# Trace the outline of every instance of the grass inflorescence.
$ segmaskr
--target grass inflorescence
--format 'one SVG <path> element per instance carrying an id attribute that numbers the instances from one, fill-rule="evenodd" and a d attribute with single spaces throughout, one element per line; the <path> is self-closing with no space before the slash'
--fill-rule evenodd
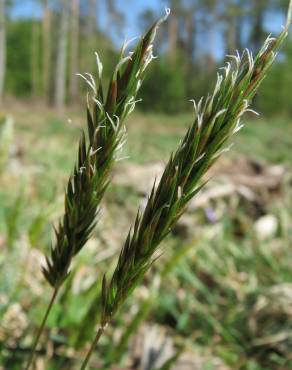
<path id="1" fill-rule="evenodd" d="M 124 119 L 135 109 L 136 97 L 145 76 L 146 68 L 153 58 L 153 43 L 157 28 L 161 21 L 157 21 L 140 41 L 131 55 L 124 56 L 126 45 L 122 50 L 119 61 L 115 69 L 105 97 L 102 87 L 102 65 L 96 53 L 98 73 L 97 81 L 88 73 L 81 75 L 86 81 L 90 89 L 87 100 L 87 136 L 84 131 L 80 140 L 78 152 L 78 160 L 68 182 L 65 198 L 65 212 L 63 218 L 55 230 L 56 238 L 56 243 L 51 249 L 51 254 L 43 271 L 48 282 L 55 288 L 60 286 L 67 276 L 72 258 L 79 253 L 91 235 L 96 223 L 96 216 L 102 199 L 109 182 L 109 173 L 119 150 L 122 146 L 125 136 Z"/>
<path id="2" fill-rule="evenodd" d="M 197 104 L 194 101 L 195 113 L 194 122 L 187 131 L 176 152 L 170 156 L 161 179 L 158 184 L 154 184 L 143 212 L 138 211 L 134 225 L 130 231 L 120 254 L 114 273 L 109 281 L 104 277 L 102 293 L 102 311 L 101 326 L 104 327 L 110 320 L 119 307 L 143 277 L 157 257 L 156 252 L 161 241 L 165 238 L 184 211 L 190 199 L 198 193 L 203 185 L 201 183 L 202 178 L 207 171 L 222 154 L 229 149 L 227 145 L 233 135 L 242 128 L 241 117 L 248 111 L 252 100 L 269 67 L 275 59 L 275 53 L 287 34 L 286 30 L 276 39 L 269 37 L 258 54 L 254 59 L 249 51 L 245 50 L 241 55 L 233 56 L 224 69 L 223 74 L 219 74 L 215 88 L 212 94 Z"/>
<path id="3" fill-rule="evenodd" d="M 136 98 L 145 77 L 146 70 L 153 58 L 153 43 L 157 29 L 165 17 L 155 23 L 139 41 L 134 51 L 127 56 L 125 54 L 128 42 L 122 48 L 119 60 L 115 68 L 106 93 L 102 87 L 102 73 L 103 67 L 97 52 L 96 57 L 98 74 L 96 80 L 90 73 L 79 74 L 86 82 L 89 88 L 87 96 L 87 130 L 82 132 L 78 150 L 78 159 L 67 185 L 65 196 L 65 211 L 64 215 L 55 231 L 56 240 L 50 251 L 50 256 L 46 258 L 46 264 L 43 268 L 43 273 L 46 279 L 54 289 L 52 297 L 33 346 L 33 350 L 26 369 L 32 364 L 35 350 L 41 334 L 60 287 L 66 279 L 69 273 L 72 259 L 80 252 L 90 237 L 95 227 L 101 201 L 110 181 L 110 171 L 124 142 L 125 136 L 124 120 L 134 109 L 137 102 Z"/>
<path id="4" fill-rule="evenodd" d="M 227 145 L 234 134 L 242 128 L 241 118 L 247 111 L 251 111 L 250 104 L 274 59 L 279 48 L 286 37 L 290 21 L 289 17 L 285 28 L 278 38 L 268 37 L 255 59 L 247 49 L 240 55 L 230 56 L 230 60 L 224 68 L 223 74 L 218 74 L 217 81 L 213 93 L 205 99 L 201 99 L 198 104 L 194 100 L 195 116 L 194 121 L 183 138 L 176 152 L 171 155 L 160 180 L 158 184 L 154 183 L 144 210 L 138 212 L 133 226 L 129 232 L 112 276 L 109 281 L 104 274 L 102 288 L 102 302 L 100 327 L 81 369 L 85 369 L 94 348 L 106 327 L 119 308 L 143 278 L 145 274 L 159 256 L 158 252 L 159 244 L 169 233 L 184 211 L 188 203 L 202 188 L 201 179 L 207 171 L 222 154 L 229 149 Z M 291 4 L 288 11 L 290 15 Z"/>

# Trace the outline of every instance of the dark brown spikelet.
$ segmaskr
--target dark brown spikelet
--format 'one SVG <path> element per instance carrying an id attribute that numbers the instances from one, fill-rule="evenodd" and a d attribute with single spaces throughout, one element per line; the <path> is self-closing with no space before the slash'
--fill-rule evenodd
<path id="1" fill-rule="evenodd" d="M 138 43 L 133 53 L 128 56 L 124 56 L 126 45 L 122 49 L 121 55 L 113 74 L 105 100 L 102 88 L 102 65 L 96 53 L 98 74 L 95 80 L 91 74 L 80 75 L 86 82 L 90 89 L 87 100 L 87 132 L 82 134 L 79 145 L 78 154 L 78 159 L 73 172 L 69 179 L 65 196 L 65 212 L 63 217 L 55 231 L 56 241 L 51 248 L 50 257 L 46 259 L 46 265 L 43 269 L 44 276 L 54 288 L 58 288 L 68 276 L 72 258 L 79 253 L 89 239 L 96 224 L 96 218 L 102 198 L 108 185 L 110 171 L 117 154 L 123 143 L 125 130 L 123 124 L 124 119 L 132 112 L 135 107 L 137 94 L 145 76 L 146 69 L 153 58 L 152 50 L 154 38 L 158 27 L 165 18 L 157 21 Z"/>

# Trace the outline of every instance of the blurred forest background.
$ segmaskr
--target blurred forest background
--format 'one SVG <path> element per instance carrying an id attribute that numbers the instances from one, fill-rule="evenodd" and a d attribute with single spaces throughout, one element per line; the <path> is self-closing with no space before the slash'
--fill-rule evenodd
<path id="1" fill-rule="evenodd" d="M 92 238 L 79 256 L 52 312 L 39 347 L 36 366 L 38 370 L 79 369 L 98 322 L 101 278 L 105 271 L 111 271 L 139 204 L 143 205 L 155 177 L 160 175 L 169 156 L 193 119 L 192 98 L 198 99 L 214 89 L 217 69 L 224 66 L 225 56 L 248 47 L 255 54 L 269 33 L 277 35 L 285 21 L 288 0 L 91 0 L 0 0 L 0 370 L 22 369 L 51 293 L 41 273 L 41 268 L 53 237 L 52 227 L 63 214 L 64 187 L 74 165 L 81 126 L 85 126 L 86 87 L 78 72 L 97 73 L 94 51 L 98 51 L 104 66 L 105 82 L 110 78 L 124 40 L 141 34 L 170 6 L 172 13 L 159 32 L 153 52 L 159 57 L 153 61 L 138 97 L 143 99 L 127 122 L 128 139 L 123 150 L 126 159 L 115 165 L 112 181 L 104 200 L 99 222 Z M 234 150 L 222 157 L 208 175 L 211 180 L 193 202 L 162 246 L 163 254 L 123 308 L 103 338 L 92 360 L 92 369 L 133 370 L 292 370 L 292 170 L 291 159 L 292 137 L 292 31 L 255 99 L 253 108 L 260 112 L 260 118 L 250 113 L 244 118 L 245 128 L 236 136 Z"/>
<path id="2" fill-rule="evenodd" d="M 118 50 L 125 36 L 130 37 L 136 36 L 151 24 L 163 10 L 163 1 L 134 1 L 94 0 L 34 1 L 0 0 L 0 99 L 18 98 L 33 101 L 38 100 L 59 108 L 63 106 L 80 102 L 81 86 L 76 76 L 76 72 L 85 71 L 91 72 L 95 69 L 93 51 L 100 51 L 105 67 L 106 73 L 110 73 L 115 62 Z M 156 49 L 159 59 L 155 64 L 143 90 L 144 103 L 140 105 L 143 110 L 176 113 L 189 108 L 188 99 L 204 95 L 210 88 L 217 66 L 222 64 L 222 60 L 226 54 L 234 53 L 236 49 L 241 50 L 247 46 L 255 53 L 267 34 L 274 31 L 279 32 L 284 19 L 288 0 L 205 0 L 173 0 L 168 3 L 173 11 L 168 23 L 160 34 Z M 288 82 L 292 80 L 292 42 L 290 41 L 277 65 L 268 79 L 257 102 L 259 109 L 265 113 L 291 113 Z"/>

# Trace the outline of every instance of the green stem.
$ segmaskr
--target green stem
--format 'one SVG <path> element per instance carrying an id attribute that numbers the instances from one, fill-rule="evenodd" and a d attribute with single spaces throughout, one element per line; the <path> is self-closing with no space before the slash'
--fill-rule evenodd
<path id="1" fill-rule="evenodd" d="M 94 340 L 93 341 L 89 350 L 87 353 L 87 354 L 81 367 L 80 370 L 85 370 L 92 355 L 94 350 L 96 347 L 105 329 L 106 325 L 103 326 L 98 329 L 98 330 Z"/>
<path id="2" fill-rule="evenodd" d="M 45 314 L 40 327 L 38 331 L 37 335 L 35 339 L 31 353 L 27 364 L 25 368 L 25 370 L 29 370 L 29 369 L 33 363 L 35 355 L 36 355 L 36 351 L 39 340 L 43 331 L 50 312 L 54 303 L 55 300 L 58 292 L 58 288 L 55 288 Z"/>

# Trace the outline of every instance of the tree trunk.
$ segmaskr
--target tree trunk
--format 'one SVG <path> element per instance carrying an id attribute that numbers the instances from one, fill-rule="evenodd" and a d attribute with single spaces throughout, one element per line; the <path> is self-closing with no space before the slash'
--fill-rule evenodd
<path id="1" fill-rule="evenodd" d="M 78 73 L 78 69 L 79 63 L 78 64 L 79 34 L 79 0 L 71 0 L 71 44 L 70 67 L 70 84 L 69 88 L 70 96 L 70 103 L 76 103 L 78 96 L 78 83 L 76 73 Z"/>
<path id="2" fill-rule="evenodd" d="M 93 34 L 96 32 L 97 26 L 97 1 L 95 0 L 87 0 L 89 1 L 88 6 L 88 26 L 89 34 Z"/>
<path id="3" fill-rule="evenodd" d="M 178 36 L 178 22 L 177 13 L 178 7 L 177 0 L 172 0 L 171 3 L 172 14 L 168 21 L 168 53 L 171 59 L 175 59 L 177 50 Z"/>
<path id="4" fill-rule="evenodd" d="M 215 56 L 216 52 L 216 30 L 215 26 L 217 22 L 217 11 L 216 7 L 217 3 L 213 0 L 214 1 L 210 1 L 209 9 L 209 13 L 210 19 L 208 23 L 207 21 L 207 29 L 206 31 L 208 35 L 208 40 L 209 46 L 208 48 L 207 69 L 209 73 L 213 73 L 214 70 L 216 66 Z"/>
<path id="5" fill-rule="evenodd" d="M 44 0 L 43 5 L 43 9 L 42 32 L 43 45 L 42 62 L 42 70 L 43 86 L 42 84 L 43 90 L 43 96 L 45 101 L 49 101 L 50 91 L 50 87 L 51 65 L 51 36 L 50 38 L 51 32 L 51 13 L 48 4 L 48 0 Z"/>
<path id="6" fill-rule="evenodd" d="M 118 35 L 120 35 L 124 26 L 124 15 L 117 9 L 116 2 L 115 0 L 108 0 L 106 1 L 107 11 L 107 21 L 106 25 L 108 29 L 115 30 L 113 31 L 118 32 Z"/>
<path id="7" fill-rule="evenodd" d="M 265 4 L 261 1 L 256 0 L 258 1 L 253 0 L 253 7 L 252 11 L 253 15 L 253 23 L 252 27 L 253 31 L 251 32 L 250 39 L 250 43 L 254 52 L 258 50 L 260 47 L 265 36 L 263 21 L 264 23 L 264 18 Z"/>
<path id="8" fill-rule="evenodd" d="M 244 17 L 242 16 L 238 16 L 235 23 L 235 35 L 236 45 L 237 49 L 242 51 L 244 48 L 244 42 L 242 29 L 244 29 L 245 24 Z M 234 51 L 233 52 L 234 54 Z"/>
<path id="9" fill-rule="evenodd" d="M 235 52 L 237 48 L 237 39 L 236 26 L 234 18 L 228 15 L 226 18 L 225 40 L 225 54 L 229 55 L 233 55 Z"/>
<path id="10" fill-rule="evenodd" d="M 95 45 L 95 39 L 97 28 L 97 4 L 96 0 L 89 0 L 88 9 L 88 23 L 89 47 L 92 49 L 88 51 L 91 53 L 92 53 L 96 50 L 93 50 Z"/>
<path id="11" fill-rule="evenodd" d="M 196 55 L 195 56 L 196 33 L 196 28 L 195 15 L 197 10 L 195 6 L 192 5 L 191 7 L 188 7 L 184 13 L 185 32 L 186 34 L 185 49 L 186 59 L 185 72 L 184 76 L 186 83 L 186 92 L 188 96 L 192 96 L 194 92 L 193 90 L 194 86 L 188 77 L 192 75 L 194 68 L 194 62 Z"/>
<path id="12" fill-rule="evenodd" d="M 5 23 L 5 0 L 0 0 L 0 104 L 1 106 L 3 100 L 4 86 L 5 75 L 6 59 L 6 44 Z"/>
<path id="13" fill-rule="evenodd" d="M 61 9 L 59 33 L 57 49 L 56 64 L 55 85 L 54 100 L 54 104 L 56 108 L 61 109 L 65 106 L 66 92 L 66 75 L 67 55 L 68 21 L 69 20 L 68 13 L 68 0 L 63 0 L 62 3 L 62 9 Z"/>
<path id="14" fill-rule="evenodd" d="M 224 32 L 225 48 L 225 54 L 229 55 L 233 55 L 237 49 L 241 51 L 243 49 L 242 45 L 242 41 L 243 37 L 242 37 L 244 26 L 244 21 L 246 14 L 247 10 L 241 4 L 240 0 L 226 0 L 224 4 L 224 10 L 223 17 L 221 18 L 224 22 L 225 26 Z"/>
<path id="15" fill-rule="evenodd" d="M 32 30 L 31 51 L 31 76 L 32 92 L 32 96 L 34 97 L 38 96 L 39 92 L 40 82 L 40 63 L 39 56 L 40 58 L 39 38 L 40 34 L 39 33 L 39 24 L 37 20 L 34 20 L 32 24 Z"/>
<path id="16" fill-rule="evenodd" d="M 85 68 L 91 72 L 95 71 L 96 65 L 95 66 L 95 61 L 94 52 L 98 50 L 97 49 L 98 46 L 96 40 L 97 42 L 97 8 L 98 2 L 95 0 L 88 0 L 87 17 L 86 38 L 87 38 L 85 46 L 86 46 L 86 56 L 84 59 L 85 64 L 87 64 L 83 67 Z"/>
<path id="17" fill-rule="evenodd" d="M 185 16 L 185 25 L 187 37 L 186 45 L 186 49 L 188 58 L 188 62 L 191 64 L 194 58 L 195 40 L 195 27 L 194 16 L 194 12 L 189 9 L 189 10 Z"/>

